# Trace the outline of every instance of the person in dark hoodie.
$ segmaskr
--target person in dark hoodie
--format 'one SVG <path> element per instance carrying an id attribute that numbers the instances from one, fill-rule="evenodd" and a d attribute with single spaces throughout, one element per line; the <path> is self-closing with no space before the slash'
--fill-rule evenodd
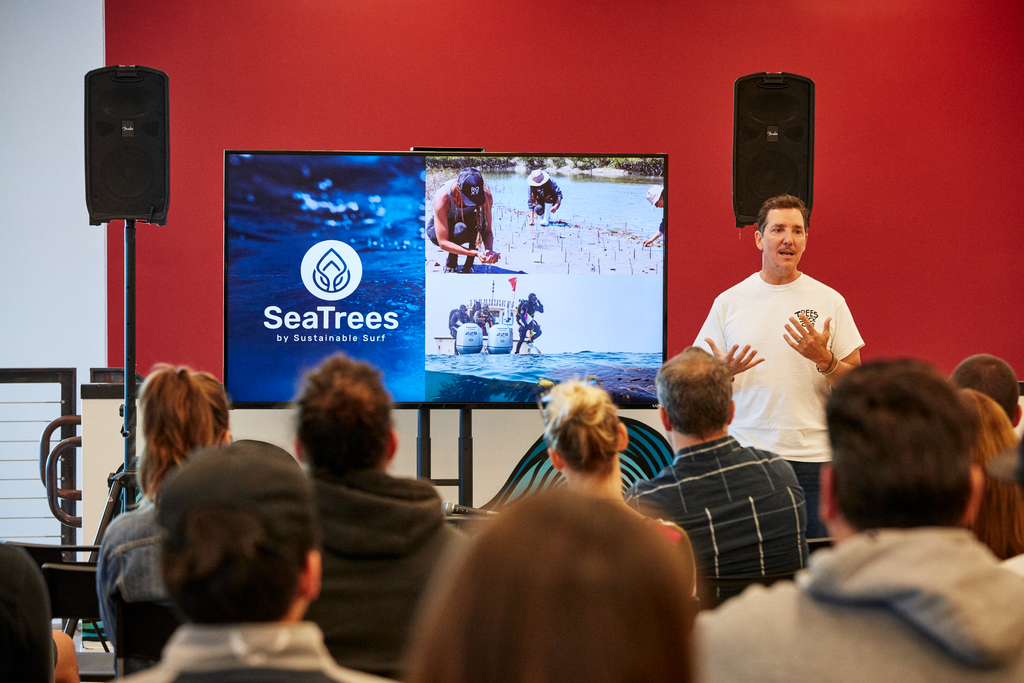
<path id="1" fill-rule="evenodd" d="M 392 425 L 391 400 L 376 369 L 337 353 L 305 375 L 298 399 L 296 452 L 308 465 L 320 516 L 323 541 L 323 575 L 320 596 L 310 607 L 307 618 L 320 626 L 332 656 L 343 666 L 398 680 L 404 673 L 401 658 L 415 610 L 436 566 L 457 540 L 458 533 L 445 523 L 441 501 L 432 485 L 424 481 L 392 477 L 386 471 L 398 447 L 397 435 Z"/>

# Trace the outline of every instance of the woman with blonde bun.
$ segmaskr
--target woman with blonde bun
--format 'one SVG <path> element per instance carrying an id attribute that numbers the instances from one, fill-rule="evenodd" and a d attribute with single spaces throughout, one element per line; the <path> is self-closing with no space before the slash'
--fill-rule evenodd
<path id="1" fill-rule="evenodd" d="M 628 429 L 618 418 L 617 409 L 607 392 L 595 384 L 572 380 L 557 384 L 540 399 L 548 455 L 553 467 L 561 473 L 569 490 L 580 495 L 616 503 L 639 515 L 625 503 L 619 453 L 627 448 L 629 442 Z M 684 530 L 674 523 L 657 520 L 650 520 L 656 530 L 677 545 L 689 569 L 689 587 L 694 588 L 696 571 L 691 544 Z"/>

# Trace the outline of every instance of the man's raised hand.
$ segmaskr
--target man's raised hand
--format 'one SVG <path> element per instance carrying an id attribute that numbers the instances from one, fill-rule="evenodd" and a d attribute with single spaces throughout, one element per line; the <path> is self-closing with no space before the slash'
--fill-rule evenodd
<path id="1" fill-rule="evenodd" d="M 705 338 L 704 341 L 708 343 L 715 356 L 726 364 L 731 374 L 734 376 L 747 370 L 763 362 L 765 358 L 756 358 L 757 350 L 752 350 L 749 344 L 740 351 L 738 356 L 736 355 L 740 345 L 733 345 L 727 355 L 719 349 L 711 338 Z"/>

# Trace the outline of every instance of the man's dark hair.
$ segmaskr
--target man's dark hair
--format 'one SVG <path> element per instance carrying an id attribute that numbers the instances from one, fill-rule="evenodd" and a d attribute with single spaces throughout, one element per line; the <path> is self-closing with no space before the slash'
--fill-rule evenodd
<path id="1" fill-rule="evenodd" d="M 960 388 L 976 390 L 990 397 L 1004 410 L 1011 421 L 1015 418 L 1020 394 L 1020 387 L 1018 379 L 1010 365 L 1000 358 L 987 354 L 977 354 L 964 359 L 954 370 L 950 378 L 953 383 Z"/>
<path id="2" fill-rule="evenodd" d="M 338 352 L 305 375 L 298 400 L 298 414 L 297 435 L 315 478 L 338 480 L 350 473 L 379 467 L 386 459 L 388 439 L 392 429 L 391 398 L 383 386 L 378 370 L 365 363 L 357 362 Z"/>
<path id="3" fill-rule="evenodd" d="M 659 402 L 666 412 L 674 430 L 684 434 L 705 437 L 725 427 L 728 423 L 732 388 L 731 374 L 724 363 L 702 349 L 695 347 L 689 347 L 665 363 L 660 369 L 656 378 L 656 389 Z"/>
<path id="4" fill-rule="evenodd" d="M 826 413 L 832 452 L 833 484 L 838 507 L 848 522 L 858 529 L 954 526 L 961 521 L 971 494 L 970 450 L 976 436 L 977 420 L 954 387 L 930 366 L 914 360 L 869 363 L 851 371 L 837 386 L 827 404 Z"/>
<path id="5" fill-rule="evenodd" d="M 215 624 L 276 621 L 285 616 L 296 595 L 299 575 L 304 568 L 307 555 L 318 543 L 313 532 L 294 536 L 286 546 L 269 538 L 266 530 L 255 514 L 237 508 L 201 507 L 187 513 L 179 530 L 166 536 L 162 547 L 161 568 L 171 598 L 190 620 L 204 624 Z"/>
<path id="6" fill-rule="evenodd" d="M 774 209 L 799 209 L 803 218 L 805 232 L 809 230 L 809 210 L 800 198 L 790 195 L 780 195 L 768 199 L 764 202 L 759 211 L 756 224 L 757 231 L 763 235 L 767 222 L 768 212 Z"/>

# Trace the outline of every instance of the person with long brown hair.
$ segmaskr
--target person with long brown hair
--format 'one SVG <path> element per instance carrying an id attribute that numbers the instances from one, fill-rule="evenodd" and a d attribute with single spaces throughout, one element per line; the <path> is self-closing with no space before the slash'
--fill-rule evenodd
<path id="1" fill-rule="evenodd" d="M 690 632 L 695 603 L 679 589 L 688 571 L 674 547 L 625 506 L 590 500 L 565 491 L 545 492 L 518 502 L 485 528 L 428 599 L 409 654 L 408 683 L 640 683 L 687 682 L 691 680 Z"/>
<path id="2" fill-rule="evenodd" d="M 982 543 L 988 546 L 1003 561 L 1024 552 L 1024 495 L 1020 488 L 994 479 L 986 474 L 980 505 L 971 529 Z M 1010 421 L 1002 407 L 987 395 L 972 389 L 962 389 L 961 393 L 978 414 L 980 428 L 971 452 L 972 463 L 984 469 L 993 457 L 1017 444 L 1017 439 Z"/>
<path id="3" fill-rule="evenodd" d="M 169 597 L 159 567 L 160 529 L 156 521 L 155 505 L 158 501 L 163 480 L 167 473 L 187 458 L 197 447 L 229 442 L 229 402 L 223 387 L 212 374 L 164 364 L 157 364 L 141 387 L 139 398 L 141 430 L 145 443 L 139 455 L 138 480 L 145 499 L 140 507 L 115 518 L 105 530 L 98 563 L 97 588 L 105 630 L 111 636 L 116 631 L 114 597 L 118 592 L 126 602 L 166 601 Z M 142 662 L 127 662 L 126 669 L 130 671 L 145 667 Z"/>

